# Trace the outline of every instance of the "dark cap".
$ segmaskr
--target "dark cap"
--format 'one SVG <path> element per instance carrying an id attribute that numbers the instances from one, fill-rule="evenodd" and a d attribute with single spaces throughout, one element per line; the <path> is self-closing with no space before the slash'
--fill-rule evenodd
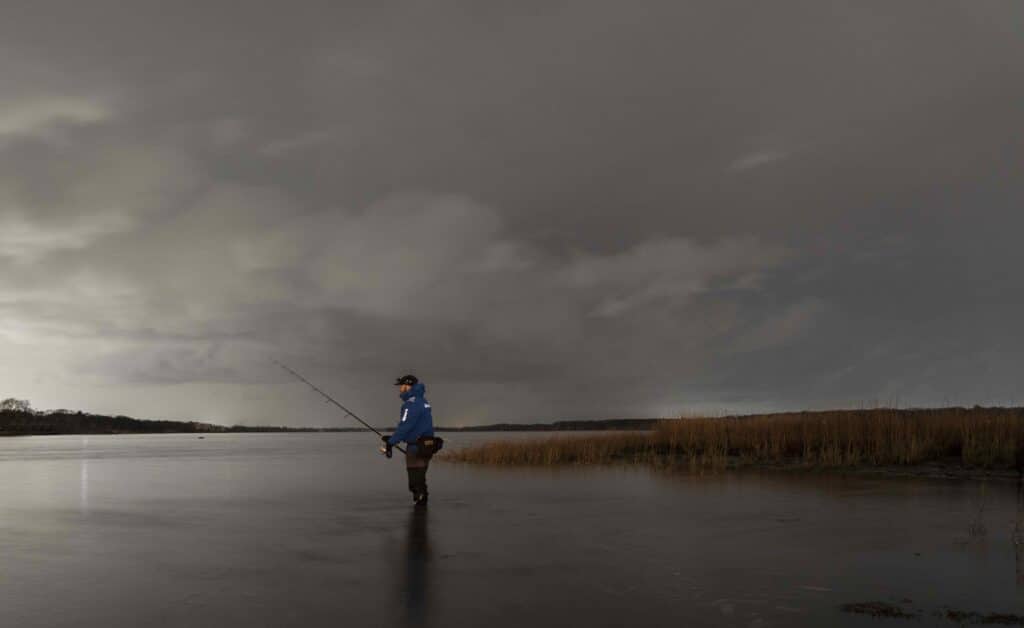
<path id="1" fill-rule="evenodd" d="M 416 385 L 419 380 L 414 375 L 408 374 L 396 379 L 394 385 L 398 386 L 406 384 L 411 385 Z"/>

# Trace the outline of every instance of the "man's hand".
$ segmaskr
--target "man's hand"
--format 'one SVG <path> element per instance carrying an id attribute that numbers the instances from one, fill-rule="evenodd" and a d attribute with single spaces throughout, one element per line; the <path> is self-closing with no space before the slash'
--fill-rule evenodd
<path id="1" fill-rule="evenodd" d="M 392 456 L 392 450 L 391 446 L 385 446 L 380 448 L 380 452 L 386 456 L 387 458 L 391 458 Z"/>

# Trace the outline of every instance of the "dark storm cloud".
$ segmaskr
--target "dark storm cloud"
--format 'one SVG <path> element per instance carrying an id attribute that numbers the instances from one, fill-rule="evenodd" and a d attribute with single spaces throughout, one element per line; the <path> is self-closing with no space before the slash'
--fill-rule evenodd
<path id="1" fill-rule="evenodd" d="M 23 3 L 4 8 L 0 28 L 0 336 L 11 393 L 53 406 L 91 405 L 114 411 L 246 421 L 329 422 L 328 413 L 301 416 L 301 396 L 267 367 L 267 356 L 281 356 L 347 392 L 355 405 L 388 416 L 388 378 L 406 369 L 420 372 L 451 422 L 680 413 L 689 409 L 746 409 L 895 401 L 907 404 L 1017 401 L 1012 373 L 1024 355 L 1016 323 L 1024 307 L 1018 274 L 1022 213 L 1020 103 L 1024 101 L 1024 10 L 1016 2 L 912 2 L 893 5 L 817 1 L 754 6 L 748 3 L 523 2 L 484 7 L 476 3 L 203 3 Z"/>

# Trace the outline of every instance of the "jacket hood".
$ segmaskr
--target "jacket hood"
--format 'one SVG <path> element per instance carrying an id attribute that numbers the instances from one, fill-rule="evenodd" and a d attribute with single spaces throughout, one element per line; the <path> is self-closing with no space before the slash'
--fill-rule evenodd
<path id="1" fill-rule="evenodd" d="M 422 382 L 418 382 L 408 391 L 399 395 L 403 401 L 407 400 L 411 397 L 422 397 L 425 393 L 425 386 Z"/>

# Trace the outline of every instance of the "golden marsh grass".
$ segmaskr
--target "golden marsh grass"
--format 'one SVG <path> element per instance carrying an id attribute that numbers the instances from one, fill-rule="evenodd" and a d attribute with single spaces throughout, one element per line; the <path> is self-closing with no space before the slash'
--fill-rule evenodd
<path id="1" fill-rule="evenodd" d="M 712 468 L 751 466 L 800 466 L 822 468 L 881 466 L 909 466 L 936 463 L 974 469 L 997 470 L 1019 469 L 1024 459 L 1024 408 L 972 408 L 910 410 L 886 409 L 824 411 L 714 418 L 685 418 L 661 421 L 651 432 L 614 433 L 610 432 L 515 441 L 497 441 L 445 453 L 442 457 L 448 461 L 505 465 L 534 465 L 640 463 L 661 466 L 685 464 L 691 467 Z"/>

